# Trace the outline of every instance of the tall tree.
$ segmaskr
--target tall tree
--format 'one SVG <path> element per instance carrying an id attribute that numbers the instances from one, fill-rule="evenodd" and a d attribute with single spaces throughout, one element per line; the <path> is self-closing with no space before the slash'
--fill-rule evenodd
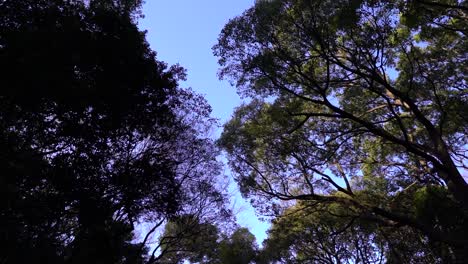
<path id="1" fill-rule="evenodd" d="M 219 230 L 212 222 L 202 222 L 199 217 L 192 215 L 186 215 L 172 219 L 165 225 L 164 234 L 160 237 L 161 253 L 157 259 L 161 263 L 183 263 L 187 261 L 191 263 L 217 263 L 218 255 L 218 250 Z"/>
<path id="2" fill-rule="evenodd" d="M 238 227 L 232 232 L 222 232 L 214 225 L 210 223 L 202 223 L 192 216 L 185 216 L 180 218 L 174 219 L 167 224 L 165 228 L 165 233 L 162 239 L 167 241 L 162 245 L 163 251 L 167 251 L 159 261 L 161 263 L 197 263 L 232 264 L 241 264 L 258 263 L 258 248 L 256 243 L 255 236 L 246 228 Z"/>
<path id="3" fill-rule="evenodd" d="M 164 63 L 156 60 L 156 53 L 150 49 L 143 32 L 139 31 L 136 24 L 141 1 L 117 0 L 107 1 L 49 0 L 9 0 L 0 2 L 0 153 L 0 240 L 3 246 L 0 256 L 1 263 L 143 263 L 147 261 L 145 240 L 135 243 L 134 227 L 142 222 L 158 223 L 182 212 L 198 209 L 207 201 L 221 209 L 225 198 L 213 183 L 220 170 L 220 164 L 216 161 L 217 149 L 206 133 L 213 123 L 209 116 L 210 109 L 205 100 L 188 90 L 179 89 L 177 82 L 185 77 L 183 69 L 177 66 L 169 67 Z"/>
<path id="4" fill-rule="evenodd" d="M 369 218 L 355 215 L 353 211 L 338 204 L 314 204 L 306 201 L 287 209 L 284 213 L 274 220 L 259 257 L 265 263 L 309 263 L 368 263 L 452 263 L 451 253 L 446 246 L 438 244 L 432 244 L 428 241 L 421 238 L 419 234 L 406 227 L 398 227 L 381 225 Z"/>
<path id="5" fill-rule="evenodd" d="M 258 249 L 256 243 L 255 236 L 246 228 L 237 228 L 229 237 L 225 236 L 223 240 L 221 240 L 219 247 L 219 263 L 228 264 L 244 264 L 255 263 L 256 258 Z"/>
<path id="6" fill-rule="evenodd" d="M 351 208 L 359 216 L 363 216 L 383 225 L 399 227 L 405 226 L 422 233 L 434 241 L 443 241 L 451 245 L 459 261 L 466 259 L 463 252 L 468 252 L 467 230 L 468 186 L 462 174 L 467 168 L 467 136 L 468 90 L 466 85 L 467 45 L 466 39 L 467 17 L 466 1 L 353 1 L 274 0 L 259 1 L 242 15 L 231 20 L 224 28 L 214 49 L 221 65 L 220 76 L 232 80 L 241 94 L 253 100 L 239 107 L 230 122 L 226 124 L 220 143 L 228 152 L 229 160 L 244 194 L 253 198 L 258 207 L 269 212 L 279 212 L 300 199 L 324 204 L 332 203 Z M 441 217 L 440 211 L 450 208 L 446 217 Z"/>

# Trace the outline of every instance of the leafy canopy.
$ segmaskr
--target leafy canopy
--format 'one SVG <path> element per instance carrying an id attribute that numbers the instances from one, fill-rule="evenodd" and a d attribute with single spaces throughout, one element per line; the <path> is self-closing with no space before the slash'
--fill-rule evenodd
<path id="1" fill-rule="evenodd" d="M 0 0 L 0 128 L 0 240 L 4 246 L 0 254 L 1 263 L 154 263 L 154 252 L 147 252 L 148 235 L 144 240 L 134 235 L 135 227 L 143 222 L 160 226 L 171 217 L 198 211 L 201 218 L 216 211 L 223 217 L 229 217 L 229 211 L 222 211 L 226 197 L 215 184 L 221 169 L 216 157 L 219 150 L 207 136 L 214 122 L 209 116 L 210 109 L 205 100 L 191 91 L 178 88 L 178 81 L 184 78 L 184 70 L 178 66 L 169 67 L 156 59 L 156 54 L 145 40 L 145 33 L 138 30 L 136 23 L 141 1 L 121 0 L 98 1 L 58 0 Z"/>
<path id="2" fill-rule="evenodd" d="M 227 151 L 230 163 L 245 196 L 250 197 L 258 208 L 269 214 L 277 215 L 300 200 L 312 201 L 318 204 L 337 204 L 351 209 L 356 217 L 366 216 L 381 225 L 399 227 L 403 226 L 432 240 L 450 244 L 455 252 L 463 252 L 467 248 L 466 212 L 468 205 L 468 185 L 461 174 L 467 167 L 467 142 L 468 90 L 466 84 L 467 47 L 466 34 L 468 9 L 465 1 L 399 1 L 345 0 L 339 1 L 289 0 L 257 1 L 256 5 L 226 24 L 213 50 L 221 66 L 220 77 L 229 79 L 236 85 L 240 93 L 251 100 L 237 109 L 232 118 L 225 126 L 219 143 Z M 449 206 L 448 217 L 439 217 L 436 212 Z M 432 203 L 435 209 L 420 205 Z M 440 197 L 440 203 L 436 203 L 434 197 Z"/>

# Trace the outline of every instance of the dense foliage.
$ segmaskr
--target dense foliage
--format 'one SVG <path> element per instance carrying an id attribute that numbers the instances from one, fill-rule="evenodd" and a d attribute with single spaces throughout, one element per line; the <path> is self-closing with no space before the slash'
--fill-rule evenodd
<path id="1" fill-rule="evenodd" d="M 155 248 L 153 236 L 156 230 L 173 217 L 186 214 L 195 215 L 201 220 L 216 213 L 218 219 L 229 216 L 229 212 L 222 209 L 226 198 L 216 185 L 221 165 L 216 161 L 217 149 L 207 135 L 213 123 L 209 116 L 210 108 L 202 97 L 178 87 L 178 81 L 184 78 L 184 70 L 177 66 L 168 68 L 165 63 L 156 60 L 156 53 L 150 49 L 144 34 L 136 26 L 141 1 L 118 0 L 100 1 L 56 0 L 0 0 L 0 223 L 0 263 L 155 263 L 161 252 L 157 250 L 148 253 L 148 247 Z M 137 237 L 134 232 L 141 223 L 153 225 L 148 233 Z"/>
<path id="2" fill-rule="evenodd" d="M 224 148 L 243 195 L 272 220 L 269 236 L 260 250 L 247 228 L 232 228 L 221 179 L 221 165 L 216 159 L 218 148 L 208 136 L 215 122 L 210 116 L 210 108 L 202 97 L 177 85 L 186 75 L 178 65 L 170 67 L 158 60 L 136 24 L 141 12 L 142 0 L 0 0 L 0 224 L 0 263 L 279 263 L 465 263 L 468 257 L 468 186 L 465 175 L 468 168 L 468 123 L 467 50 L 468 6 L 465 0 L 422 1 L 336 0 L 261 0 L 225 26 L 214 49 L 221 65 L 220 77 L 231 80 L 248 102 L 237 108 L 219 140 L 219 145 Z"/>
<path id="3" fill-rule="evenodd" d="M 259 253 L 254 235 L 246 228 L 237 228 L 230 234 L 223 233 L 214 225 L 205 223 L 201 223 L 191 216 L 173 219 L 166 225 L 165 230 L 164 239 L 169 240 L 163 245 L 164 257 L 159 261 L 162 263 L 184 263 L 188 261 L 192 263 L 233 264 L 239 264 L 258 263 Z"/>
<path id="4" fill-rule="evenodd" d="M 468 250 L 468 184 L 462 175 L 467 170 L 468 116 L 468 88 L 466 83 L 468 10 L 466 1 L 446 0 L 442 1 L 306 0 L 261 1 L 225 26 L 214 49 L 221 66 L 220 77 L 230 79 L 242 95 L 251 100 L 239 107 L 225 127 L 219 144 L 227 151 L 231 167 L 236 174 L 242 192 L 263 212 L 278 217 L 272 228 L 266 248 L 285 247 L 275 251 L 279 258 L 316 263 L 359 263 L 365 260 L 370 263 L 390 262 L 399 263 L 445 263 L 465 261 Z M 334 213 L 335 208 L 345 208 L 344 213 Z M 295 205 L 300 212 L 289 216 Z M 306 203 L 307 210 L 301 210 L 302 200 Z M 408 244 L 397 242 L 408 238 Z"/>

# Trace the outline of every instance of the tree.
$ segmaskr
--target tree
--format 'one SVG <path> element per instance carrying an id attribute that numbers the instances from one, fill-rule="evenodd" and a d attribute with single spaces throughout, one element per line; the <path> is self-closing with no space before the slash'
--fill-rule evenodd
<path id="1" fill-rule="evenodd" d="M 465 1 L 391 1 L 329 1 L 292 0 L 288 1 L 257 1 L 256 5 L 230 21 L 224 28 L 214 49 L 221 66 L 220 77 L 232 80 L 241 94 L 253 100 L 237 109 L 231 121 L 226 124 L 220 143 L 228 153 L 230 163 L 245 196 L 254 198 L 255 205 L 269 213 L 281 214 L 282 209 L 302 200 L 311 201 L 321 204 L 335 204 L 351 208 L 359 216 L 364 216 L 384 226 L 407 227 L 429 238 L 450 245 L 459 261 L 466 259 L 467 245 L 467 230 L 468 186 L 461 172 L 467 168 L 467 90 L 465 69 L 459 65 L 466 65 L 466 46 L 467 10 Z M 431 212 L 421 215 L 415 205 L 435 202 L 434 195 L 443 198 Z M 442 210 L 446 206 L 451 207 L 450 214 L 442 221 L 434 212 Z"/>
<path id="2" fill-rule="evenodd" d="M 452 257 L 447 249 L 438 245 L 432 245 L 426 240 L 421 240 L 420 235 L 407 228 L 380 225 L 371 219 L 357 215 L 351 210 L 338 204 L 311 204 L 306 201 L 287 209 L 284 213 L 274 220 L 267 239 L 260 254 L 263 263 L 306 263 L 447 263 L 451 263 Z"/>
<path id="3" fill-rule="evenodd" d="M 192 215 L 184 215 L 186 216 L 179 217 L 168 222 L 165 227 L 164 233 L 161 237 L 161 252 L 162 250 L 160 261 L 162 263 L 182 263 L 186 260 L 192 263 L 213 263 L 217 258 L 217 249 L 218 245 L 219 231 L 217 227 L 211 223 L 201 223 L 199 218 Z"/>
<path id="4" fill-rule="evenodd" d="M 256 258 L 258 249 L 257 248 L 255 237 L 247 228 L 239 228 L 234 231 L 230 237 L 226 237 L 220 242 L 219 249 L 219 257 L 220 263 L 227 264 L 242 264 L 253 263 Z"/>
<path id="5" fill-rule="evenodd" d="M 281 216 L 274 220 L 272 228 L 270 229 L 268 238 L 264 243 L 263 254 L 267 260 L 271 260 L 265 263 L 277 261 L 284 263 L 380 263 L 385 259 L 383 244 L 372 236 L 373 227 L 373 223 L 366 224 L 356 224 L 357 219 L 347 216 L 345 208 L 330 208 L 309 208 L 306 206 L 298 206 L 289 209 Z M 337 217 L 334 215 L 341 215 L 344 217 Z"/>
<path id="6" fill-rule="evenodd" d="M 160 263 L 183 263 L 187 262 L 192 263 L 239 264 L 257 263 L 258 248 L 253 234 L 246 228 L 238 227 L 230 234 L 222 232 L 214 225 L 210 223 L 202 223 L 192 216 L 185 216 L 171 221 L 165 226 L 165 231 L 162 237 L 163 243 L 162 247 L 163 257 L 159 259 Z"/>
<path id="7" fill-rule="evenodd" d="M 0 256 L 1 263 L 144 263 L 148 261 L 146 241 L 136 242 L 135 227 L 142 222 L 159 224 L 178 214 L 195 210 L 205 210 L 204 204 L 211 203 L 206 209 L 223 208 L 225 197 L 215 184 L 220 171 L 220 164 L 216 160 L 217 148 L 206 135 L 214 121 L 209 117 L 210 109 L 205 100 L 191 91 L 178 88 L 178 81 L 185 77 L 183 69 L 177 65 L 170 67 L 156 59 L 156 53 L 150 49 L 144 34 L 135 26 L 141 1 L 121 0 L 98 1 L 58 0 L 7 0 L 0 3 L 0 141 L 0 224 L 0 240 L 4 246 Z"/>

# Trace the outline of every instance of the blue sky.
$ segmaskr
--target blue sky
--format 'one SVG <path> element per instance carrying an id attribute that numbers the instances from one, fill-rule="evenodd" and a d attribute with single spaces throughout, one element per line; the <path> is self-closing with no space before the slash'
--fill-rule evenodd
<path id="1" fill-rule="evenodd" d="M 184 87 L 191 87 L 206 98 L 213 109 L 213 117 L 219 118 L 221 125 L 229 120 L 234 108 L 243 102 L 237 94 L 235 88 L 230 86 L 227 82 L 218 80 L 216 73 L 218 68 L 217 58 L 213 56 L 211 48 L 217 42 L 217 38 L 220 32 L 229 19 L 241 14 L 245 10 L 254 4 L 254 0 L 201 0 L 197 1 L 191 0 L 146 0 L 143 10 L 145 18 L 139 21 L 140 28 L 148 31 L 147 39 L 151 46 L 158 54 L 158 59 L 171 64 L 178 63 L 187 69 L 188 80 L 180 84 Z M 233 201 L 237 215 L 237 222 L 241 225 L 249 228 L 260 244 L 266 236 L 265 232 L 269 225 L 259 221 L 252 207 L 242 199 L 233 184 L 231 192 L 235 193 Z M 221 128 L 216 131 L 216 137 L 221 133 Z M 229 170 L 225 170 L 228 175 Z"/>

